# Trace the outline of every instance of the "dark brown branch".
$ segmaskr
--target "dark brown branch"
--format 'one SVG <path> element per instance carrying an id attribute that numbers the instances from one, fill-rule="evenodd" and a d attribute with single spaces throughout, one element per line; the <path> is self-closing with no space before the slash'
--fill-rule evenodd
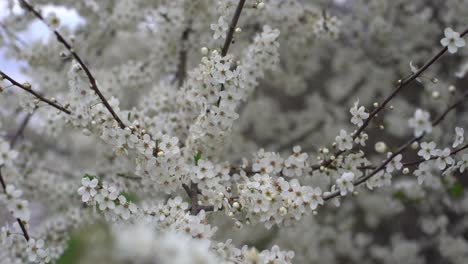
<path id="1" fill-rule="evenodd" d="M 199 210 L 198 209 L 198 186 L 196 183 L 192 182 L 191 181 L 190 191 L 191 209 L 191 214 L 194 215 L 198 214 Z"/>
<path id="2" fill-rule="evenodd" d="M 77 54 L 73 48 L 57 30 L 53 30 L 53 32 L 57 38 L 58 41 L 63 44 L 73 57 L 78 63 L 84 71 L 90 83 L 90 88 L 96 93 L 107 109 L 122 129 L 126 127 L 125 125 L 110 105 L 107 100 L 104 96 L 99 89 L 97 85 L 96 80 L 89 69 L 78 54 Z M 20 1 L 26 9 L 32 13 L 44 23 L 47 25 L 42 15 L 37 11 L 28 2 L 24 0 L 20 0 Z"/>
<path id="3" fill-rule="evenodd" d="M 13 136 L 11 140 L 11 147 L 13 148 L 16 144 L 18 140 L 23 134 L 25 129 L 33 114 L 34 113 L 28 113 L 24 119 L 23 120 L 21 124 L 19 129 L 18 130 Z"/>
<path id="4" fill-rule="evenodd" d="M 0 70 L 0 76 L 7 80 L 12 84 L 17 87 L 22 89 L 27 92 L 31 94 L 39 100 L 63 112 L 67 114 L 71 114 L 70 110 L 69 110 L 55 102 L 46 98 L 40 94 L 36 92 L 29 87 L 27 87 L 23 84 L 21 84 Z"/>
<path id="5" fill-rule="evenodd" d="M 182 43 L 180 52 L 179 57 L 179 63 L 176 74 L 176 79 L 178 87 L 182 86 L 187 74 L 187 54 L 186 43 L 189 37 L 191 30 L 192 29 L 188 28 L 182 33 L 181 43 Z"/>
<path id="6" fill-rule="evenodd" d="M 238 4 L 233 17 L 229 26 L 229 28 L 224 45 L 222 49 L 222 54 L 221 54 L 223 57 L 227 55 L 230 46 L 233 40 L 234 33 L 240 16 L 246 0 L 240 0 Z"/>

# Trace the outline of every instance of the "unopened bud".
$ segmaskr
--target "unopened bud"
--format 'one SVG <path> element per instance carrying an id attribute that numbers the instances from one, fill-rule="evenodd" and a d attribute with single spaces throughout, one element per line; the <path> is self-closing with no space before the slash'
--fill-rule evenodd
<path id="1" fill-rule="evenodd" d="M 387 148 L 386 144 L 384 142 L 380 141 L 376 143 L 375 146 L 375 151 L 379 153 L 383 153 L 386 152 Z"/>

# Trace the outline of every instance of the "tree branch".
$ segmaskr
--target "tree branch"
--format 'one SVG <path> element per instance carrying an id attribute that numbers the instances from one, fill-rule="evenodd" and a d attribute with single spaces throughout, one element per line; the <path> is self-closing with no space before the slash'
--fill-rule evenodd
<path id="1" fill-rule="evenodd" d="M 12 84 L 17 87 L 22 89 L 27 92 L 31 94 L 39 100 L 63 112 L 67 114 L 71 114 L 70 110 L 69 110 L 55 102 L 46 98 L 40 94 L 36 92 L 29 87 L 27 87 L 23 84 L 21 84 L 12 78 L 2 71 L 0 69 L 0 77 L 1 77 L 7 80 Z"/>
<path id="2" fill-rule="evenodd" d="M 73 57 L 78 63 L 84 71 L 90 83 L 90 88 L 96 93 L 107 109 L 122 129 L 126 127 L 125 125 L 110 105 L 107 100 L 104 96 L 99 89 L 97 85 L 96 80 L 89 69 L 78 54 L 74 50 L 73 48 L 57 30 L 53 30 L 53 32 L 57 38 L 57 40 L 65 46 L 67 50 L 71 53 Z M 19 1 L 24 5 L 26 9 L 32 13 L 38 18 L 45 24 L 47 25 L 42 15 L 37 11 L 28 2 L 24 0 Z"/>
<path id="3" fill-rule="evenodd" d="M 243 8 L 246 1 L 247 0 L 240 0 L 237 6 L 236 10 L 229 26 L 229 29 L 226 38 L 225 42 L 222 49 L 222 57 L 226 56 L 228 52 L 230 46 L 232 42 L 235 30 L 236 27 Z"/>
<path id="4" fill-rule="evenodd" d="M 414 137 L 409 140 L 401 146 L 399 148 L 396 152 L 392 153 L 392 155 L 383 161 L 383 163 L 372 171 L 372 172 L 367 175 L 363 176 L 355 181 L 353 184 L 357 186 L 365 182 L 369 179 L 375 175 L 380 171 L 385 168 L 387 164 L 391 162 L 397 155 L 401 154 L 412 144 L 422 139 L 426 135 L 425 133 L 418 137 Z M 432 126 L 436 126 L 442 122 L 445 118 L 448 113 L 449 112 L 454 109 L 462 103 L 468 96 L 468 91 L 466 91 L 461 98 L 451 105 L 444 111 L 432 122 Z M 340 195 L 339 190 L 324 196 L 323 197 L 324 200 L 328 200 Z M 462 147 L 451 152 L 451 155 L 454 155 L 463 150 L 468 148 L 468 144 Z M 404 163 L 405 166 L 415 165 L 421 163 L 425 161 L 419 160 L 415 162 Z"/>
<path id="5" fill-rule="evenodd" d="M 364 122 L 353 135 L 353 140 L 359 136 L 361 132 L 365 130 L 370 123 L 373 118 L 382 110 L 383 110 L 388 103 L 406 86 L 421 75 L 423 73 L 441 57 L 449 49 L 446 47 L 444 47 L 428 61 L 417 71 L 409 76 L 403 79 L 398 81 L 398 85 L 388 97 L 376 108 L 370 113 L 368 118 Z M 316 170 L 323 166 L 327 166 L 331 164 L 334 160 L 327 160 L 322 163 L 317 165 L 313 165 L 311 169 Z M 345 152 L 341 150 L 336 152 L 335 152 L 334 156 L 337 157 Z M 460 35 L 460 37 L 464 37 L 468 32 L 468 27 Z M 438 124 L 441 120 L 436 120 L 435 123 Z M 446 113 L 441 116 L 442 120 L 443 119 Z M 446 112 L 450 111 L 452 109 L 447 109 Z M 454 108 L 457 106 L 453 106 Z"/>

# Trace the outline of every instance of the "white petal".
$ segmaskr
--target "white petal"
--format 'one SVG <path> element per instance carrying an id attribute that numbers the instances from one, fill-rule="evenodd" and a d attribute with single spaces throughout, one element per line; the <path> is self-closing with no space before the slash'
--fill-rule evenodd
<path id="1" fill-rule="evenodd" d="M 458 47 L 464 47 L 465 45 L 465 40 L 461 38 L 460 38 L 455 41 L 455 45 Z"/>
<path id="2" fill-rule="evenodd" d="M 448 38 L 445 38 L 441 39 L 440 43 L 444 46 L 448 46 L 449 42 L 449 39 Z"/>
<path id="3" fill-rule="evenodd" d="M 449 45 L 448 47 L 448 51 L 453 54 L 456 53 L 458 48 L 454 45 Z"/>
<path id="4" fill-rule="evenodd" d="M 454 32 L 452 29 L 453 28 L 446 28 L 444 31 L 444 35 L 448 38 L 452 36 Z"/>

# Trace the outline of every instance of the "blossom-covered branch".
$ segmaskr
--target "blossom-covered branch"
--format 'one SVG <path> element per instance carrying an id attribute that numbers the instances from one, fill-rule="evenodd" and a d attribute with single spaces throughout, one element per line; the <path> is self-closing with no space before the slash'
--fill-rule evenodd
<path id="1" fill-rule="evenodd" d="M 57 30 L 53 29 L 53 32 L 57 38 L 58 41 L 63 44 L 68 51 L 69 51 L 72 56 L 78 63 L 84 71 L 90 83 L 90 87 L 98 96 L 107 109 L 123 130 L 126 126 L 119 117 L 111 106 L 98 87 L 96 80 L 93 75 L 89 69 L 78 54 L 77 54 L 75 50 L 70 44 Z M 35 10 L 33 6 L 24 0 L 20 0 L 26 9 L 32 13 L 43 22 L 47 25 L 43 17 L 39 12 Z"/>

